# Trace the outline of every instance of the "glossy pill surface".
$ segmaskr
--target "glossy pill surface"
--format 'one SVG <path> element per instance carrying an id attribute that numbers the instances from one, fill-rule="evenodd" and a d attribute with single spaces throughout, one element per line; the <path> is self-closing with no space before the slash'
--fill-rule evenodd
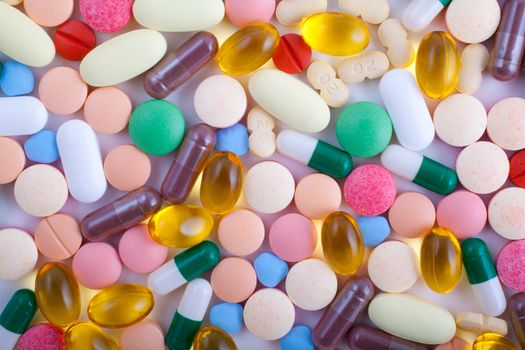
<path id="1" fill-rule="evenodd" d="M 352 328 L 348 335 L 347 343 L 352 350 L 425 350 L 428 348 L 423 345 L 411 342 L 371 327 L 363 325 Z"/>
<path id="2" fill-rule="evenodd" d="M 519 348 L 509 339 L 499 334 L 495 333 L 486 333 L 479 336 L 475 341 L 473 345 L 473 350 L 518 350 Z"/>
<path id="3" fill-rule="evenodd" d="M 223 350 L 237 350 L 237 346 L 231 336 L 218 327 L 210 326 L 205 326 L 200 329 L 195 335 L 193 343 L 193 350 L 214 350 L 218 349 Z"/>
<path id="4" fill-rule="evenodd" d="M 336 56 L 349 56 L 357 54 L 364 50 L 368 45 L 370 38 L 369 30 L 365 24 L 359 19 L 353 16 L 341 13 L 336 13 L 329 12 L 315 14 L 307 18 L 302 24 L 301 29 L 301 33 L 306 43 L 315 50 L 325 54 Z"/>
<path id="5" fill-rule="evenodd" d="M 119 347 L 115 341 L 106 333 L 97 326 L 89 322 L 80 322 L 71 326 L 66 330 L 65 337 L 67 348 L 69 350 L 91 350 L 95 349 L 100 350 L 118 350 Z"/>
<path id="6" fill-rule="evenodd" d="M 312 50 L 300 35 L 293 33 L 289 33 L 280 37 L 279 44 L 272 57 L 273 62 L 278 69 L 289 74 L 295 74 L 306 70 L 311 60 L 312 54 Z"/>
<path id="7" fill-rule="evenodd" d="M 516 336 L 522 348 L 525 348 L 525 293 L 518 293 L 509 298 L 508 304 L 508 310 L 510 315 L 510 319 Z"/>
<path id="8" fill-rule="evenodd" d="M 453 38 L 449 34 L 444 32 L 434 31 L 426 35 L 423 39 L 418 50 L 416 60 L 416 75 L 417 81 L 422 91 L 430 98 L 443 98 L 451 94 L 455 89 L 458 79 L 458 75 L 460 64 L 459 59 L 458 50 Z"/>
<path id="9" fill-rule="evenodd" d="M 268 23 L 255 23 L 246 26 L 237 31 L 224 42 L 220 48 L 217 56 L 221 70 L 228 74 L 235 76 L 247 74 L 253 72 L 264 64 L 271 58 L 279 43 L 279 33 L 275 27 Z"/>
<path id="10" fill-rule="evenodd" d="M 54 35 L 53 40 L 56 50 L 64 59 L 72 61 L 81 61 L 96 45 L 96 37 L 94 31 L 86 24 L 77 20 L 68 20 L 58 27 Z"/>

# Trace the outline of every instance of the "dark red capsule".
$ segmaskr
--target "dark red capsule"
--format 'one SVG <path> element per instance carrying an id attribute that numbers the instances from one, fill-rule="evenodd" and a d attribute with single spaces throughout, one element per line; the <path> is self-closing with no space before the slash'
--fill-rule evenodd
<path id="1" fill-rule="evenodd" d="M 368 326 L 360 325 L 351 329 L 350 333 L 348 335 L 347 342 L 351 350 L 429 350 L 426 346 L 402 339 L 380 330 Z"/>
<path id="2" fill-rule="evenodd" d="M 290 74 L 295 74 L 304 71 L 308 66 L 311 60 L 312 54 L 312 50 L 303 39 L 301 35 L 295 34 L 286 34 L 280 37 L 279 44 L 272 57 L 275 66 L 280 70 Z"/>
<path id="3" fill-rule="evenodd" d="M 68 20 L 57 28 L 53 38 L 56 50 L 64 59 L 74 61 L 81 61 L 92 49 L 96 47 L 96 37 L 94 31 L 86 24 L 77 20 Z"/>

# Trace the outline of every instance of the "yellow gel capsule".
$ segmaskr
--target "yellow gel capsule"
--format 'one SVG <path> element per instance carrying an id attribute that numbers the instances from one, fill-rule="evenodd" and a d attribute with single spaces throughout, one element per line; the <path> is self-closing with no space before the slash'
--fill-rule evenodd
<path id="1" fill-rule="evenodd" d="M 420 264 L 422 276 L 429 287 L 436 292 L 441 293 L 448 293 L 453 290 L 461 278 L 462 268 L 462 257 L 459 243 L 455 236 L 447 229 L 438 227 L 434 227 L 425 237 L 422 243 L 420 258 Z"/>
<path id="2" fill-rule="evenodd" d="M 340 13 L 329 12 L 315 14 L 307 18 L 303 23 L 301 27 L 301 33 L 303 38 L 308 45 L 315 50 L 322 53 L 335 56 L 349 56 L 357 54 L 361 52 L 368 46 L 370 38 L 370 34 L 367 26 L 359 19 L 351 15 Z"/>
<path id="3" fill-rule="evenodd" d="M 164 208 L 151 217 L 148 228 L 151 238 L 158 243 L 168 247 L 179 248 L 191 247 L 198 244 L 203 241 L 209 236 L 214 224 L 214 220 L 210 211 L 204 208 L 186 205 L 173 205 Z"/>
<path id="4" fill-rule="evenodd" d="M 70 268 L 62 263 L 56 262 L 52 262 L 42 265 L 38 271 L 35 282 L 35 292 L 38 305 L 40 310 L 44 316 L 50 323 L 60 327 L 64 327 L 72 323 L 78 319 L 81 309 L 81 299 L 79 286 Z"/>
<path id="5" fill-rule="evenodd" d="M 332 269 L 337 273 L 343 275 L 349 275 L 353 274 L 358 270 L 362 263 L 364 258 L 364 245 L 361 233 L 354 218 L 345 212 L 334 212 L 325 218 L 322 227 L 321 233 L 322 247 L 325 258 Z"/>
<path id="6" fill-rule="evenodd" d="M 422 40 L 417 52 L 415 69 L 417 81 L 421 89 L 428 97 L 438 99 L 444 98 L 454 92 L 458 81 L 460 62 L 457 47 L 453 38 L 447 33 L 439 31 L 434 31 L 427 34 Z"/>
<path id="7" fill-rule="evenodd" d="M 200 190 L 200 198 L 203 206 L 213 212 L 221 214 L 230 211 L 235 205 L 242 191 L 243 183 L 243 166 L 241 161 L 238 156 L 230 152 L 219 152 L 209 159 L 204 168 L 202 178 Z"/>
<path id="8" fill-rule="evenodd" d="M 193 350 L 236 350 L 238 349 L 232 337 L 221 329 L 213 326 L 205 326 L 200 329 L 196 334 L 194 338 L 193 345 Z"/>
<path id="9" fill-rule="evenodd" d="M 65 341 L 68 350 L 118 350 L 119 348 L 116 342 L 107 334 L 95 325 L 89 322 L 79 322 L 69 327 L 65 333 Z"/>
<path id="10" fill-rule="evenodd" d="M 473 345 L 473 350 L 519 350 L 519 347 L 515 345 L 512 341 L 505 337 L 499 334 L 493 333 L 486 333 L 479 336 L 475 341 Z"/>
<path id="11" fill-rule="evenodd" d="M 220 69 L 226 73 L 235 76 L 247 74 L 256 70 L 267 62 L 272 56 L 279 43 L 279 33 L 275 27 L 268 23 L 253 23 L 242 28 L 233 34 L 220 46 L 217 57 Z"/>
<path id="12" fill-rule="evenodd" d="M 154 305 L 154 300 L 152 292 L 147 288 L 138 284 L 116 284 L 104 289 L 95 295 L 91 300 L 88 306 L 88 315 L 90 320 L 101 327 L 110 328 L 121 328 L 129 326 L 138 322 L 145 318 L 150 312 Z"/>

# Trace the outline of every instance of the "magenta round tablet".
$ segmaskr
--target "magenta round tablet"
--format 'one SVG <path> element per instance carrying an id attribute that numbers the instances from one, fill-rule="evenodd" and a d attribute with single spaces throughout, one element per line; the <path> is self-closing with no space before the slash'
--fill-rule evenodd
<path id="1" fill-rule="evenodd" d="M 458 239 L 464 239 L 478 235 L 485 226 L 487 218 L 487 210 L 483 201 L 478 195 L 465 190 L 459 190 L 443 198 L 439 203 L 437 209 L 437 220 L 438 226 L 449 229 Z"/>
<path id="2" fill-rule="evenodd" d="M 159 244 L 152 239 L 149 234 L 147 225 L 138 225 L 126 231 L 122 236 L 119 243 L 119 255 L 124 265 L 131 270 L 138 273 L 149 273 L 161 266 L 167 258 L 168 252 L 168 247 Z"/>
<path id="3" fill-rule="evenodd" d="M 304 216 L 296 213 L 290 213 L 282 216 L 275 221 L 270 228 L 269 237 L 269 244 L 274 253 L 282 259 L 289 262 L 297 262 L 305 259 L 311 256 L 317 244 L 317 232 L 315 226 L 311 220 Z"/>
<path id="4" fill-rule="evenodd" d="M 43 324 L 38 324 L 26 330 L 19 339 L 16 346 L 16 350 L 33 350 L 37 349 L 48 350 L 65 350 L 67 349 L 64 338 L 64 330 L 60 328 L 47 323 L 41 323 Z"/>
<path id="5" fill-rule="evenodd" d="M 381 166 L 372 164 L 360 166 L 351 172 L 345 181 L 343 190 L 345 199 L 350 208 L 361 215 L 368 216 L 374 216 L 379 215 L 387 211 L 392 205 L 396 197 L 396 187 L 395 182 L 390 172 Z"/>
<path id="6" fill-rule="evenodd" d="M 102 289 L 108 287 L 117 281 L 121 274 L 122 266 L 119 256 L 115 248 L 109 244 L 104 242 L 86 243 L 78 250 L 73 259 L 72 266 L 74 274 L 79 283 L 90 289 Z"/>
<path id="7" fill-rule="evenodd" d="M 504 285 L 514 290 L 524 292 L 525 290 L 525 240 L 517 240 L 509 243 L 502 248 L 499 253 L 496 260 L 496 265 L 499 278 Z"/>

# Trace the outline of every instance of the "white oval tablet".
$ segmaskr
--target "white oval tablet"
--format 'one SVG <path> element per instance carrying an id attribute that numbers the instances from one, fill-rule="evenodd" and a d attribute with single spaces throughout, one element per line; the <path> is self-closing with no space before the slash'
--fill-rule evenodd
<path id="1" fill-rule="evenodd" d="M 434 138 L 434 125 L 423 96 L 419 88 L 413 75 L 407 69 L 393 69 L 386 73 L 381 80 L 379 86 L 379 90 L 391 119 L 398 140 L 401 145 L 409 150 L 418 151 L 424 149 L 430 145 Z"/>
<path id="2" fill-rule="evenodd" d="M 89 125 L 83 121 L 79 120 L 71 120 L 61 125 L 57 132 L 57 143 L 59 152 L 65 175 L 71 195 L 77 200 L 84 203 L 91 203 L 96 201 L 104 195 L 107 185 L 98 143 L 95 134 Z"/>
<path id="3" fill-rule="evenodd" d="M 1 1 L 0 2 L 0 51 L 15 60 L 24 64 L 35 67 L 43 67 L 50 63 L 55 57 L 55 47 L 53 42 L 47 33 L 27 16 L 17 9 Z"/>
<path id="4" fill-rule="evenodd" d="M 167 48 L 167 44 L 164 36 L 156 31 L 148 29 L 139 29 L 114 37 L 98 46 L 90 52 L 82 61 L 80 65 L 80 72 L 83 79 L 87 84 L 95 87 L 116 85 L 131 79 L 143 73 L 155 65 L 165 55 Z"/>
<path id="5" fill-rule="evenodd" d="M 225 11 L 223 1 L 219 0 L 135 0 L 133 7 L 133 14 L 137 22 L 145 27 L 160 31 L 173 32 L 182 32 L 204 30 L 214 26 L 222 21 Z"/>
<path id="6" fill-rule="evenodd" d="M 21 278 L 28 274 L 35 266 L 38 258 L 38 251 L 35 243 L 31 235 L 22 230 L 14 228 L 6 228 L 1 230 L 0 231 L 0 261 L 2 262 L 0 265 L 0 279 L 7 280 L 16 280 Z"/>
<path id="7" fill-rule="evenodd" d="M 425 300 L 406 294 L 390 294 L 382 293 L 375 296 L 369 305 L 368 314 L 371 320 L 376 326 L 385 331 L 401 338 L 425 344 L 442 344 L 447 342 L 454 337 L 456 330 L 456 325 L 453 316 L 444 308 Z"/>
<path id="8" fill-rule="evenodd" d="M 492 229 L 501 236 L 509 240 L 517 240 L 525 238 L 525 189 L 517 187 L 510 187 L 500 191 L 490 200 L 488 208 L 488 217 L 489 223 Z"/>
<path id="9" fill-rule="evenodd" d="M 276 118 L 294 128 L 304 132 L 318 132 L 326 128 L 330 120 L 330 111 L 326 103 L 321 96 L 304 83 L 290 75 L 276 69 L 262 69 L 253 74 L 250 78 L 249 83 L 249 90 L 251 95 L 259 106 Z"/>
<path id="10" fill-rule="evenodd" d="M 48 113 L 41 101 L 34 97 L 30 96 L 20 96 L 16 97 L 0 97 L 0 136 L 8 136 L 31 135 L 36 133 L 44 128 L 48 120 Z"/>

